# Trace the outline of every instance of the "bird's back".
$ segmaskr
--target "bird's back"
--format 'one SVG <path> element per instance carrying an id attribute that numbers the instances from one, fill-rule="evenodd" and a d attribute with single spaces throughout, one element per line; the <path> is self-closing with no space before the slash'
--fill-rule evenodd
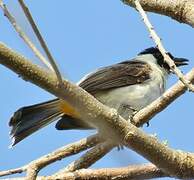
<path id="1" fill-rule="evenodd" d="M 94 94 L 94 95 L 99 101 L 108 106 L 117 110 L 118 110 L 119 114 L 123 116 L 127 120 L 133 111 L 132 109 L 139 110 L 145 107 L 152 102 L 162 95 L 165 90 L 166 83 L 167 77 L 167 73 L 164 71 L 158 66 L 153 62 L 152 61 L 148 63 L 152 70 L 151 74 L 150 72 L 150 77 L 145 82 L 128 86 L 116 88 Z M 140 60 L 142 59 L 137 59 Z"/>

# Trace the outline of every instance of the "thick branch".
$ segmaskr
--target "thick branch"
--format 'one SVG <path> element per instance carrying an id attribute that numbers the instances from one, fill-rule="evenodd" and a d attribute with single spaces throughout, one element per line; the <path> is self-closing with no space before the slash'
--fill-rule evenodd
<path id="1" fill-rule="evenodd" d="M 151 0 L 140 0 L 140 2 L 144 10 L 160 14 L 168 16 L 176 20 L 181 23 L 185 23 L 193 27 L 194 27 L 194 1 L 192 0 Z M 133 0 L 121 0 L 125 3 L 133 7 L 135 7 Z"/>
<path id="2" fill-rule="evenodd" d="M 109 179 L 122 180 L 131 179 L 129 180 L 148 179 L 153 178 L 164 177 L 168 176 L 160 170 L 155 166 L 151 164 L 146 164 L 144 165 L 136 165 L 120 168 L 113 168 L 93 169 L 84 169 L 80 170 L 70 173 L 66 173 L 62 174 L 59 176 L 51 176 L 51 179 L 60 179 L 73 180 L 78 179 L 83 180 L 81 179 L 96 180 L 105 180 Z M 50 177 L 46 178 L 44 179 L 49 179 Z"/>
<path id="3" fill-rule="evenodd" d="M 151 164 L 145 164 L 143 165 L 133 165 L 125 167 L 119 168 L 112 168 L 92 169 L 83 169 L 72 172 L 70 172 L 53 177 L 54 176 L 44 176 L 46 177 L 41 176 L 37 177 L 37 180 L 46 180 L 57 179 L 57 178 L 65 180 L 78 180 L 76 179 L 83 180 L 105 180 L 109 179 L 122 180 L 130 179 L 131 180 L 138 180 L 156 178 L 162 177 L 166 177 L 170 176 L 164 173 L 155 166 Z M 19 177 L 21 178 L 13 178 L 13 180 L 23 180 L 27 178 Z M 9 179 L 12 180 L 12 178 Z"/>
<path id="4" fill-rule="evenodd" d="M 0 63 L 11 69 L 27 80 L 29 80 L 35 84 L 47 90 L 57 96 L 66 101 L 72 106 L 73 106 L 83 119 L 89 123 L 99 128 L 105 135 L 109 136 L 113 139 L 114 137 L 143 156 L 149 160 L 165 172 L 179 178 L 194 178 L 194 158 L 193 154 L 173 150 L 160 143 L 153 137 L 147 135 L 137 128 L 128 122 L 118 115 L 116 111 L 107 107 L 103 105 L 99 102 L 92 96 L 79 87 L 68 82 L 64 80 L 63 87 L 58 87 L 56 78 L 53 74 L 49 74 L 45 71 L 37 66 L 31 63 L 23 57 L 7 48 L 4 44 L 0 44 Z M 173 100 L 165 102 L 170 103 L 181 94 L 174 94 Z M 179 87 L 184 91 L 184 85 Z M 194 76 L 192 73 L 192 79 Z M 153 115 L 157 112 L 155 112 L 151 115 Z"/>

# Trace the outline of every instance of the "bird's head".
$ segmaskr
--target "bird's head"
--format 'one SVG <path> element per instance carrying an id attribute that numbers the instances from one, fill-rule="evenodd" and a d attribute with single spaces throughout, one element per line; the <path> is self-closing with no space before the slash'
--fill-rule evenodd
<path id="1" fill-rule="evenodd" d="M 161 67 L 165 69 L 169 72 L 170 70 L 170 68 L 168 64 L 164 61 L 164 57 L 163 56 L 157 47 L 151 47 L 149 48 L 148 48 L 139 53 L 138 55 L 153 55 L 156 60 L 157 60 L 157 64 L 161 66 Z M 175 57 L 170 53 L 169 52 L 167 53 L 174 62 L 177 67 L 179 66 L 188 65 L 188 61 L 190 60 L 183 58 L 179 58 Z"/>

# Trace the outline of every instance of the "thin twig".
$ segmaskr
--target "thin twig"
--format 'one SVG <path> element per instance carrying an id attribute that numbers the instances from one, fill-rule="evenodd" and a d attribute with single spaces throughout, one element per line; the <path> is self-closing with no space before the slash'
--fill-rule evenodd
<path id="1" fill-rule="evenodd" d="M 16 31 L 19 35 L 30 48 L 34 53 L 41 61 L 44 64 L 51 70 L 53 71 L 53 69 L 49 62 L 46 59 L 36 47 L 29 38 L 24 32 L 21 28 L 17 23 L 15 19 L 9 11 L 6 6 L 3 2 L 2 0 L 0 2 L 0 6 L 2 9 L 4 13 L 4 14 L 8 19 Z"/>
<path id="2" fill-rule="evenodd" d="M 179 79 L 190 91 L 194 92 L 194 87 L 191 82 L 186 79 L 185 78 L 181 71 L 177 68 L 174 62 L 169 56 L 167 53 L 167 52 L 163 46 L 161 40 L 157 34 L 154 30 L 154 29 L 148 18 L 139 1 L 140 0 L 134 0 L 134 1 L 136 8 L 139 12 L 142 17 L 143 20 L 152 38 L 156 44 L 158 48 L 163 56 L 165 61 L 169 66 L 172 71 L 177 75 Z"/>
<path id="3" fill-rule="evenodd" d="M 85 138 L 76 142 L 74 142 L 70 144 L 58 149 L 51 153 L 40 158 L 36 160 L 31 162 L 31 164 L 36 164 L 37 167 L 40 168 L 44 167 L 58 160 L 60 160 L 66 157 L 80 153 L 80 152 L 90 148 L 94 146 L 100 142 L 100 139 L 98 135 L 92 135 L 92 136 Z"/>
<path id="4" fill-rule="evenodd" d="M 27 177 L 32 179 L 36 177 L 39 171 L 44 167 L 58 160 L 60 160 L 66 157 L 80 153 L 80 152 L 90 148 L 94 146 L 100 142 L 100 139 L 98 135 L 93 135 L 91 136 L 83 139 L 68 145 L 55 151 L 36 160 L 31 162 L 28 166 L 27 171 Z"/>
<path id="5" fill-rule="evenodd" d="M 110 142 L 106 141 L 97 145 L 90 150 L 88 151 L 77 160 L 71 163 L 65 168 L 61 170 L 55 174 L 53 175 L 56 176 L 63 174 L 67 172 L 72 172 L 81 169 L 85 169 L 89 167 L 104 156 L 109 152 L 111 151 L 114 146 L 115 148 L 115 144 L 114 144 Z"/>
<path id="6" fill-rule="evenodd" d="M 19 168 L 13 169 L 12 169 L 4 171 L 0 171 L 0 177 L 14 174 L 25 172 L 27 170 L 27 166 L 24 166 Z"/>
<path id="7" fill-rule="evenodd" d="M 55 72 L 59 82 L 59 84 L 62 84 L 62 77 L 58 67 L 55 60 L 54 59 L 48 48 L 48 47 L 43 38 L 34 20 L 33 19 L 33 18 L 28 8 L 24 2 L 23 0 L 18 0 L 21 7 L 31 26 L 40 43 L 46 54 L 49 61 Z"/>
<path id="8" fill-rule="evenodd" d="M 80 152 L 90 148 L 101 142 L 101 140 L 99 136 L 97 135 L 93 135 L 89 137 L 67 145 L 63 147 L 58 149 L 51 153 L 41 157 L 24 166 L 23 167 L 11 170 L 5 171 L 0 172 L 0 177 L 3 176 L 11 174 L 20 173 L 26 171 L 28 176 L 33 177 L 37 175 L 38 171 L 39 171 L 44 167 L 58 160 L 60 160 L 66 157 L 74 155 L 80 153 Z"/>

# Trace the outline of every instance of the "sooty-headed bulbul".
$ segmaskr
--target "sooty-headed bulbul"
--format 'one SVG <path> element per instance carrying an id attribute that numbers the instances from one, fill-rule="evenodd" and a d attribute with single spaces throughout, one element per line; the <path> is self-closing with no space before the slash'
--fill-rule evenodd
<path id="1" fill-rule="evenodd" d="M 81 87 L 100 101 L 101 103 L 117 110 L 120 115 L 125 119 L 129 119 L 135 109 L 137 111 L 143 108 L 162 95 L 165 90 L 167 78 L 171 71 L 168 64 L 165 62 L 163 57 L 157 47 L 151 47 L 139 53 L 136 57 L 131 60 L 124 61 L 116 64 L 101 68 L 87 75 L 76 84 Z M 11 130 L 10 134 L 13 141 L 12 145 L 16 144 L 28 136 L 54 121 L 59 120 L 56 124 L 56 129 L 60 130 L 79 129 L 91 129 L 95 128 L 85 121 L 73 107 L 69 105 L 66 101 L 57 98 L 52 100 L 31 106 L 21 108 L 15 112 L 9 123 Z M 175 58 L 172 54 L 168 53 L 177 66 L 187 65 L 187 59 L 183 58 Z"/>

